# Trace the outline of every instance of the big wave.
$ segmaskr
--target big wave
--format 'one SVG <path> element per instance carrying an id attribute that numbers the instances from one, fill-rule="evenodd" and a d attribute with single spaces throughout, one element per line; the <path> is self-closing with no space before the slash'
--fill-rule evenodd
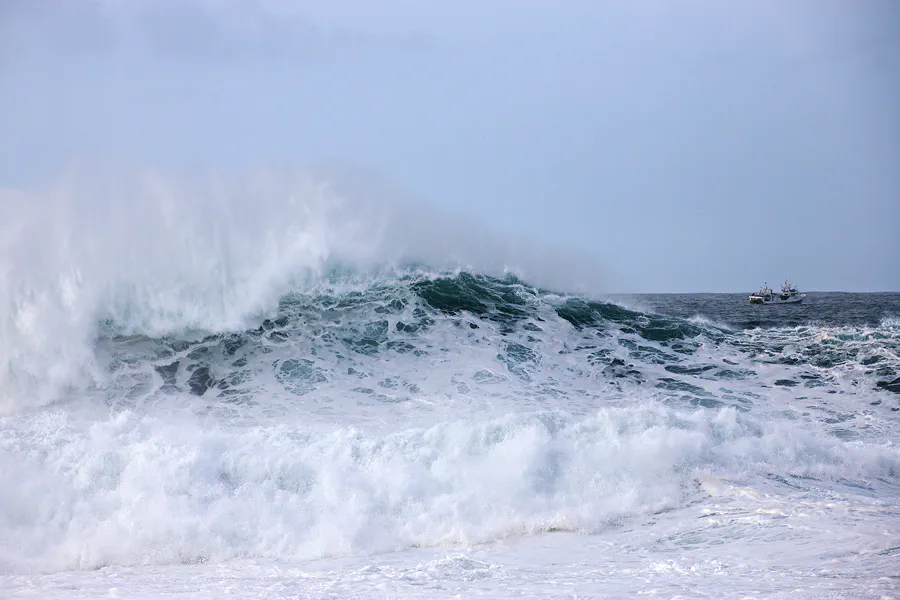
<path id="1" fill-rule="evenodd" d="M 3 190 L 0 206 L 0 412 L 57 401 L 73 389 L 82 389 L 101 382 L 92 347 L 103 322 L 114 322 L 120 332 L 158 337 L 192 330 L 213 333 L 242 330 L 274 310 L 283 294 L 314 288 L 325 274 L 342 271 L 362 280 L 412 264 L 426 264 L 439 269 L 466 268 L 495 276 L 514 271 L 535 281 L 599 290 L 601 279 L 594 266 L 579 257 L 559 254 L 554 259 L 543 250 L 493 238 L 469 223 L 430 211 L 370 174 L 358 170 L 328 166 L 306 169 L 269 168 L 235 175 L 175 175 L 143 166 L 79 163 L 50 182 L 23 190 Z"/>

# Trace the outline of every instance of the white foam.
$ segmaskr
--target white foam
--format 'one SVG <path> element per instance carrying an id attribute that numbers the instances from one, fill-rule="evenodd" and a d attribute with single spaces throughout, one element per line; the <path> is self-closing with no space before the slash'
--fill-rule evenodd
<path id="1" fill-rule="evenodd" d="M 740 480 L 762 477 L 773 471 L 783 477 L 811 478 L 825 485 L 883 481 L 896 491 L 896 474 L 900 469 L 900 450 L 891 447 L 843 442 L 798 425 L 762 423 L 734 410 L 682 412 L 655 406 L 603 410 L 578 418 L 562 413 L 519 414 L 486 421 L 475 418 L 445 422 L 426 429 L 400 429 L 390 434 L 370 434 L 357 429 L 314 429 L 294 424 L 236 427 L 177 416 L 164 418 L 126 412 L 95 422 L 64 412 L 5 418 L 0 439 L 0 467 L 18 482 L 0 492 L 0 560 L 4 573 L 94 568 L 106 565 L 160 564 L 255 557 L 292 561 L 331 556 L 392 551 L 404 548 L 479 543 L 521 534 L 554 530 L 597 532 L 628 519 L 677 509 L 706 495 L 697 483 L 698 476 Z"/>

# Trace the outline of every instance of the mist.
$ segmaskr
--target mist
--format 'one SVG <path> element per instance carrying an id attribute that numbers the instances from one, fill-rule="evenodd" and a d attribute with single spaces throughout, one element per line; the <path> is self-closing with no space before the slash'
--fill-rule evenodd
<path id="1" fill-rule="evenodd" d="M 386 1 L 376 6 L 361 2 L 81 2 L 12 0 L 0 9 L 0 187 L 27 188 L 58 177 L 73 161 L 123 159 L 175 172 L 209 169 L 238 171 L 276 165 L 345 164 L 375 172 L 422 205 L 505 238 L 528 239 L 535 249 L 553 245 L 596 265 L 609 292 L 746 291 L 789 275 L 803 290 L 900 290 L 900 64 L 900 9 L 891 1 L 707 2 L 436 2 Z M 9 193 L 0 202 L 23 202 Z"/>

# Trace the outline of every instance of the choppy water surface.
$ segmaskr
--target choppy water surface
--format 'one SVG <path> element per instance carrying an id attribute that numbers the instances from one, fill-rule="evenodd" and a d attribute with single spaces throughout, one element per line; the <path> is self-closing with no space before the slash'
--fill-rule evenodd
<path id="1" fill-rule="evenodd" d="M 897 589 L 900 540 L 900 379 L 900 324 L 884 315 L 896 306 L 897 296 L 874 296 L 864 319 L 866 296 L 853 296 L 855 311 L 845 322 L 754 327 L 736 297 L 637 298 L 668 312 L 714 314 L 712 319 L 677 317 L 538 290 L 516 279 L 496 279 L 464 272 L 443 276 L 411 271 L 357 285 L 323 283 L 311 292 L 286 294 L 275 313 L 242 331 L 148 337 L 104 322 L 94 346 L 98 378 L 91 384 L 46 407 L 20 411 L 2 419 L 0 461 L 11 484 L 0 493 L 4 594 L 90 595 L 114 588 L 129 596 L 168 594 L 176 580 L 183 596 L 216 596 L 236 587 L 246 596 L 401 594 L 405 596 L 464 593 L 601 596 L 655 590 L 659 594 L 820 597 L 832 591 L 856 597 L 879 597 Z M 841 299 L 812 297 L 804 315 L 815 315 L 816 303 Z M 758 313 L 762 323 L 798 317 Z M 752 307 L 759 313 L 796 307 Z"/>

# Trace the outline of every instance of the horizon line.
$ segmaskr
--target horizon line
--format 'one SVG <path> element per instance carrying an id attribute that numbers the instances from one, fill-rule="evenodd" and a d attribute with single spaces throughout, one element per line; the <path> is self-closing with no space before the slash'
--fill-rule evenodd
<path id="1" fill-rule="evenodd" d="M 754 292 L 734 291 L 696 291 L 688 292 L 669 291 L 665 292 L 606 292 L 605 295 L 698 295 L 727 294 L 731 295 L 744 294 L 751 294 Z M 810 290 L 808 291 L 802 291 L 803 294 L 876 294 L 900 294 L 900 290 L 880 290 L 858 291 L 832 290 Z"/>

